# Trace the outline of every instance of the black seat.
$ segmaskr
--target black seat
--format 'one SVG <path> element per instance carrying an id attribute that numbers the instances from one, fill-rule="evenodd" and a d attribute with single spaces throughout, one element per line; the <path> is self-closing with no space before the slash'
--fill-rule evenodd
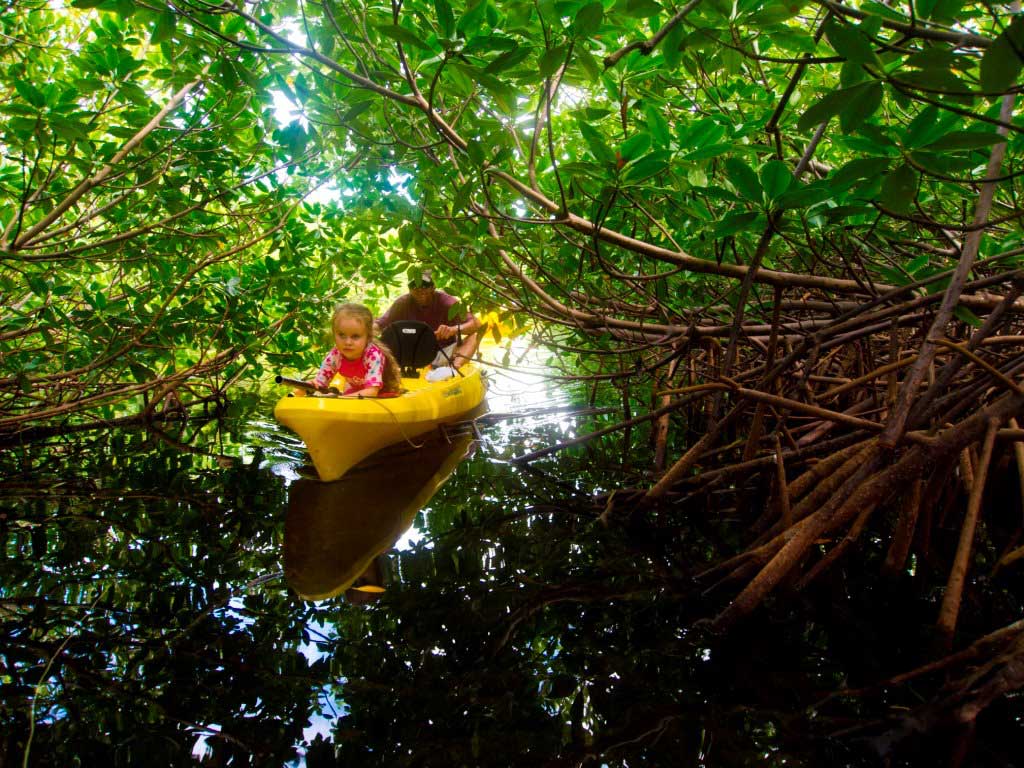
<path id="1" fill-rule="evenodd" d="M 438 347 L 434 333 L 427 324 L 419 321 L 396 321 L 386 327 L 380 335 L 381 342 L 388 346 L 397 359 L 401 368 L 401 376 L 408 378 L 418 378 L 418 369 L 430 364 L 438 352 Z"/>

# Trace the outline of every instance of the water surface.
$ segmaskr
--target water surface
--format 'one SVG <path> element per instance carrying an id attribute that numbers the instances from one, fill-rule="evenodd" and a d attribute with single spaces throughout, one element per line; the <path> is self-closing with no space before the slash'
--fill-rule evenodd
<path id="1" fill-rule="evenodd" d="M 3 720 L 2 764 L 61 765 L 531 765 L 768 765 L 873 764 L 872 747 L 827 739 L 841 724 L 813 731 L 807 705 L 833 689 L 873 674 L 870 643 L 856 649 L 827 623 L 759 619 L 727 638 L 708 638 L 692 626 L 708 612 L 687 574 L 720 554 L 718 524 L 682 514 L 602 524 L 595 496 L 643 477 L 648 437 L 639 431 L 557 454 L 527 467 L 509 459 L 605 425 L 618 415 L 578 415 L 588 396 L 520 372 L 496 378 L 488 401 L 495 414 L 421 447 L 399 446 L 329 486 L 312 478 L 303 446 L 269 417 L 275 393 L 237 399 L 239 411 L 228 419 L 167 425 L 160 431 L 102 431 L 68 435 L 1 451 L 0 516 L 0 716 Z"/>

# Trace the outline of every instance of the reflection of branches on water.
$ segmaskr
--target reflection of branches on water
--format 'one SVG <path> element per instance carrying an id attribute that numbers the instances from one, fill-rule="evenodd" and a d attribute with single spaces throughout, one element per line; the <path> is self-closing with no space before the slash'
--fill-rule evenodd
<path id="1" fill-rule="evenodd" d="M 587 506 L 591 506 L 591 496 L 583 491 L 577 486 L 540 468 L 529 465 L 520 466 L 522 472 L 542 482 L 548 487 L 556 488 L 569 495 L 565 502 L 572 500 L 581 501 Z M 540 496 L 540 488 L 527 482 L 526 487 Z"/>
<path id="2" fill-rule="evenodd" d="M 650 584 L 631 589 L 611 588 L 606 585 L 580 584 L 548 588 L 532 598 L 525 604 L 513 611 L 505 624 L 505 629 L 492 646 L 491 654 L 496 655 L 507 645 L 517 626 L 523 621 L 549 606 L 564 602 L 579 603 L 597 601 L 608 601 L 624 599 L 636 599 L 642 596 L 648 596 L 661 585 Z"/>
<path id="3" fill-rule="evenodd" d="M 222 594 L 218 600 L 209 604 L 204 610 L 197 614 L 193 621 L 172 636 L 159 638 L 159 642 L 165 644 L 168 649 L 186 638 L 212 614 L 228 607 L 232 600 L 251 591 L 256 586 L 268 583 L 283 577 L 285 573 L 282 570 L 253 579 L 234 590 L 221 590 Z"/>
<path id="4" fill-rule="evenodd" d="M 611 413 L 618 412 L 617 408 L 599 407 L 571 406 L 556 406 L 545 408 L 532 408 L 527 410 L 515 412 L 491 412 L 471 420 L 478 424 L 490 424 L 506 420 L 535 418 L 541 416 L 556 414 L 565 414 L 575 416 L 605 415 Z"/>
<path id="5" fill-rule="evenodd" d="M 41 486 L 39 482 L 31 486 L 20 482 L 0 483 L 0 500 L 8 499 L 14 501 L 28 498 L 43 501 L 69 501 L 80 500 L 85 504 L 97 500 L 124 502 L 138 501 L 163 504 L 169 501 L 174 501 L 199 508 L 205 513 L 213 513 L 218 507 L 217 501 L 210 496 L 187 494 L 169 495 L 166 490 L 161 493 L 156 490 L 144 491 L 126 491 L 122 489 L 109 489 L 95 488 L 90 480 L 56 479 L 48 486 Z M 111 524 L 106 518 L 96 518 L 82 513 L 66 514 L 46 515 L 45 520 L 80 519 L 98 523 Z M 137 536 L 137 531 L 128 527 L 124 522 L 112 523 L 123 527 Z"/>
<path id="6" fill-rule="evenodd" d="M 654 420 L 663 415 L 673 412 L 686 405 L 687 401 L 681 400 L 635 418 L 626 420 L 597 431 L 585 434 L 564 442 L 514 458 L 513 462 L 525 465 L 527 463 L 577 445 L 581 445 L 600 437 Z M 603 409 L 609 411 L 614 409 Z"/>
<path id="7" fill-rule="evenodd" d="M 634 725 L 628 725 L 605 734 L 589 747 L 567 756 L 556 763 L 569 764 L 576 766 L 582 766 L 594 761 L 604 762 L 611 754 L 626 747 L 640 745 L 654 745 L 669 727 L 686 716 L 682 711 L 677 714 L 668 714 L 660 717 L 650 726 L 647 721 Z"/>
<path id="8" fill-rule="evenodd" d="M 207 419 L 198 425 L 190 438 L 185 440 L 180 437 L 174 437 L 154 425 L 150 425 L 149 432 L 163 442 L 177 450 L 201 456 L 214 458 L 221 467 L 229 467 L 239 462 L 239 458 L 222 453 L 209 451 L 205 449 L 195 447 L 189 443 L 200 435 L 202 427 L 211 421 Z"/>
<path id="9" fill-rule="evenodd" d="M 945 672 L 947 677 L 939 692 L 934 698 L 908 710 L 900 709 L 887 718 L 860 723 L 835 735 L 861 734 L 883 729 L 883 734 L 877 738 L 882 742 L 895 742 L 915 731 L 950 725 L 962 728 L 972 726 L 979 714 L 997 698 L 1024 687 L 1024 619 L 992 632 L 978 639 L 965 649 L 867 687 L 854 689 L 846 688 L 831 693 L 814 707 L 819 711 L 841 699 L 860 699 L 872 696 L 884 697 L 893 689 L 928 675 Z M 977 659 L 983 662 L 978 666 L 972 665 Z M 959 672 L 951 673 L 957 667 Z"/>

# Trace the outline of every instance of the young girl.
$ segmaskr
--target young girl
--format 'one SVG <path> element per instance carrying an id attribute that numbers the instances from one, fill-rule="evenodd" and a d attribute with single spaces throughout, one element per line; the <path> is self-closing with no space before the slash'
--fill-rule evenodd
<path id="1" fill-rule="evenodd" d="M 373 318 L 369 310 L 360 304 L 348 303 L 337 306 L 332 319 L 332 327 L 335 345 L 328 353 L 312 383 L 321 391 L 325 392 L 333 376 L 338 373 L 346 379 L 346 387 L 343 396 L 375 397 L 379 394 L 397 394 L 400 389 L 400 369 L 391 351 L 372 337 Z"/>

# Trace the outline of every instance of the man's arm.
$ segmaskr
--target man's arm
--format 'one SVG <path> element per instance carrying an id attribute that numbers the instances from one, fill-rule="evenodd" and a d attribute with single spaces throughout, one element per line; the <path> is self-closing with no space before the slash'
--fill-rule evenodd
<path id="1" fill-rule="evenodd" d="M 460 333 L 463 337 L 468 337 L 477 331 L 480 327 L 480 322 L 472 313 L 467 311 L 462 321 L 456 324 L 439 326 L 435 334 L 437 339 L 441 341 L 445 341 L 454 338 Z"/>

